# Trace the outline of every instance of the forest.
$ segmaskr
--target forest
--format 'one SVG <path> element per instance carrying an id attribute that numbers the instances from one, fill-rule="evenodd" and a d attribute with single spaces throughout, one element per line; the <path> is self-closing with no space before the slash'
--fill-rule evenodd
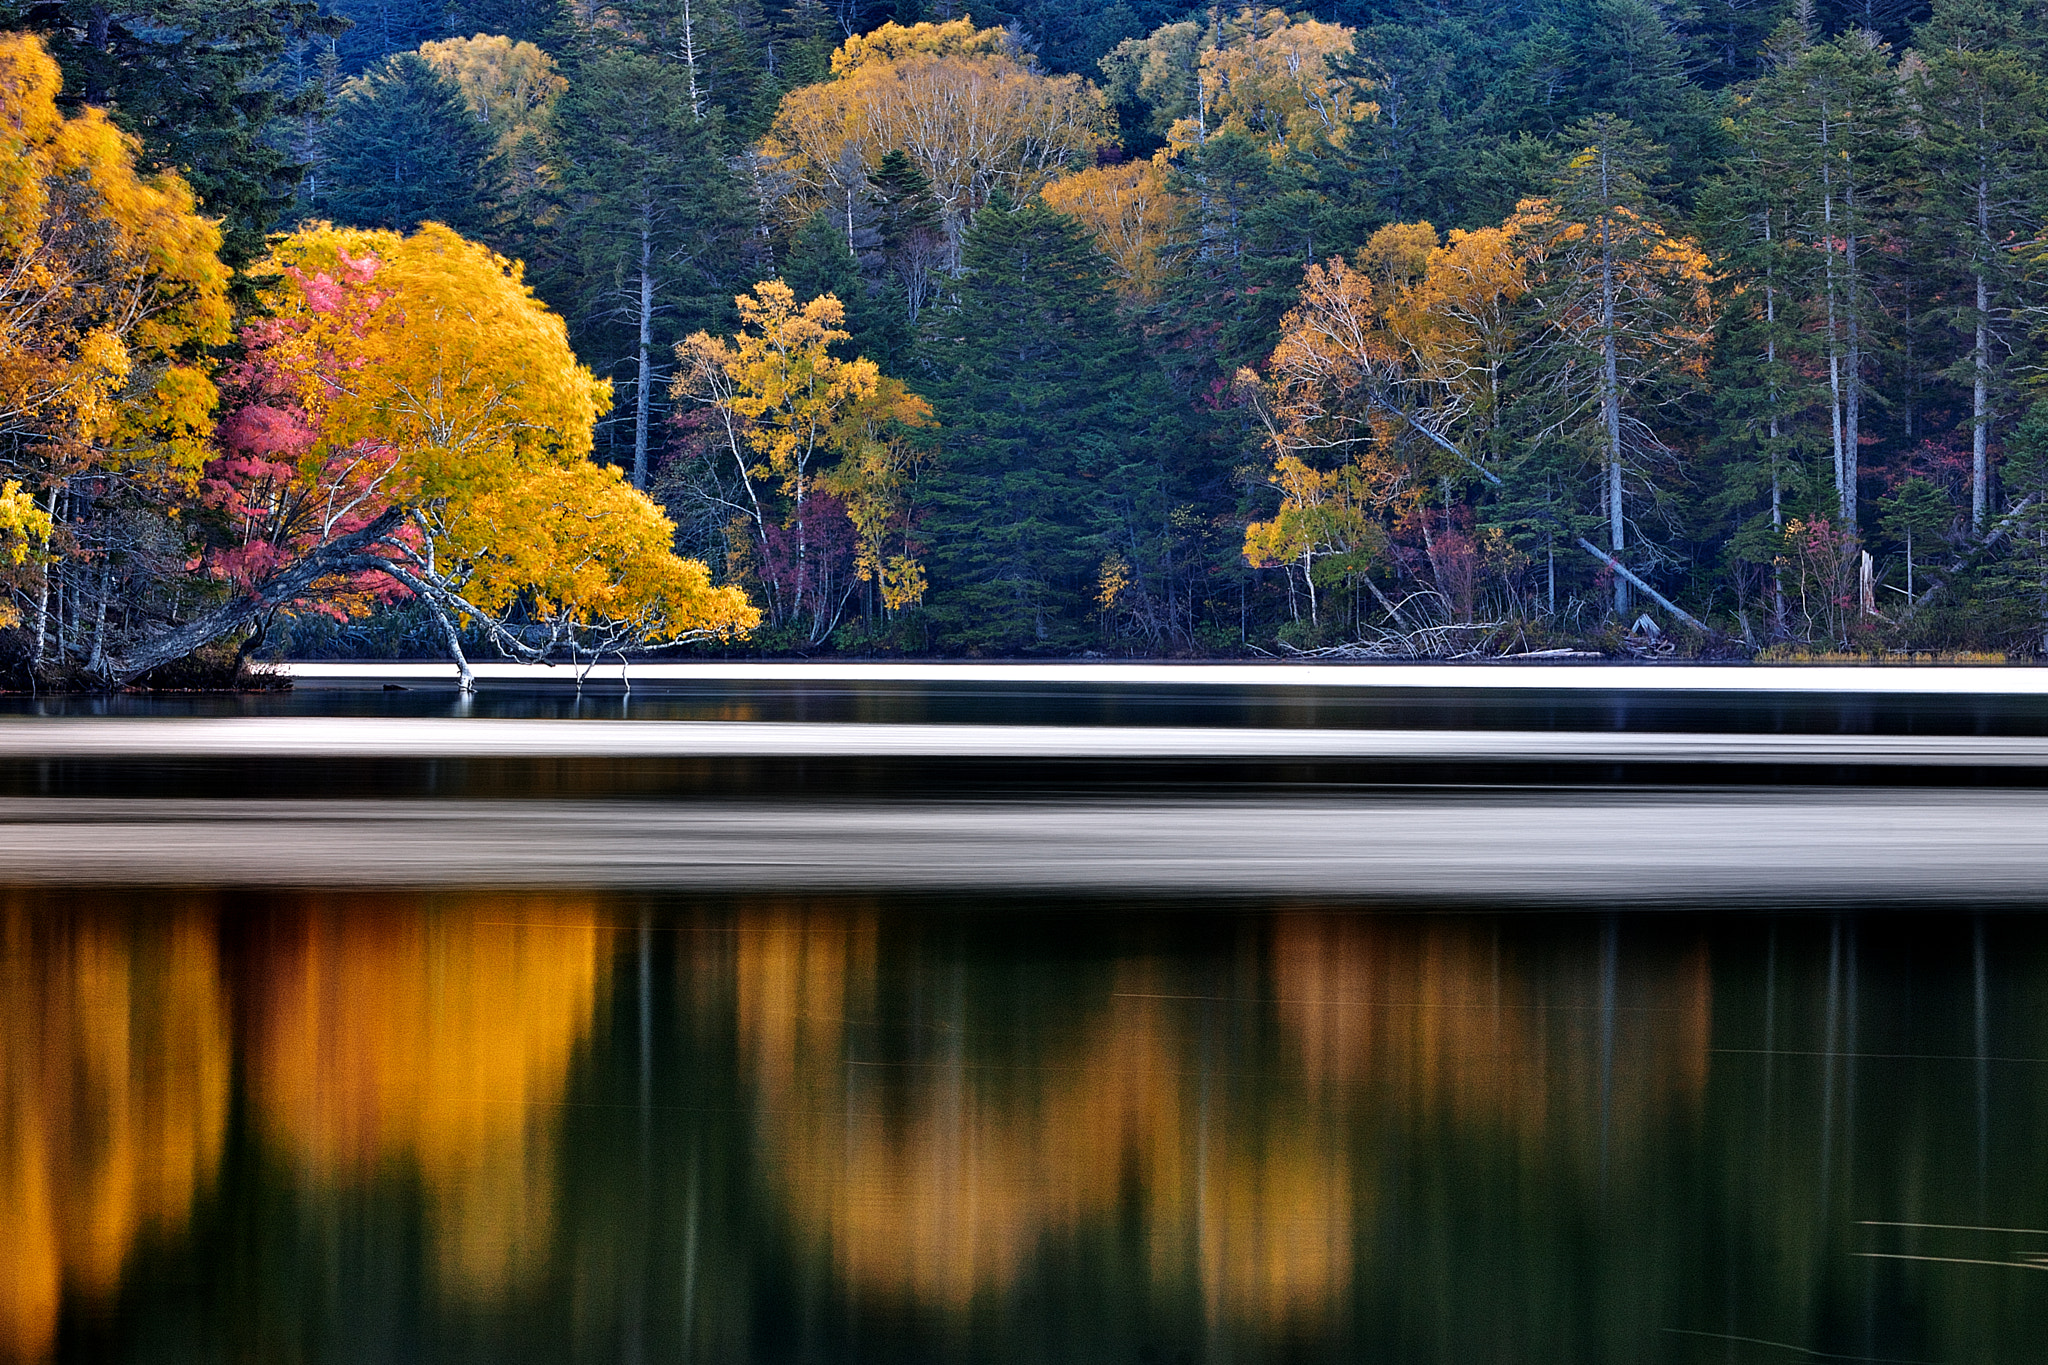
<path id="1" fill-rule="evenodd" d="M 2035 0 L 1339 0 L 1298 8 L 1085 0 L 0 0 L 0 665 L 17 684 L 94 686 L 198 676 L 253 656 L 586 658 L 635 650 L 1004 657 L 2039 656 L 2048 648 L 2048 15 Z"/>

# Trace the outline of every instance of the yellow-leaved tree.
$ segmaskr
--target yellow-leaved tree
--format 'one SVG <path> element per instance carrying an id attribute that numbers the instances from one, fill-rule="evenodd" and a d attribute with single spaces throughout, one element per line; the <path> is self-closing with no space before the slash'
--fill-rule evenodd
<path id="1" fill-rule="evenodd" d="M 1085 168 L 1046 185 L 1041 196 L 1049 207 L 1079 219 L 1094 234 L 1098 248 L 1112 265 L 1116 287 L 1129 302 L 1155 302 L 1169 275 L 1169 250 L 1186 232 L 1193 199 L 1171 189 L 1173 170 L 1168 149 L 1147 160 Z"/>
<path id="2" fill-rule="evenodd" d="M 809 643 L 825 640 L 842 618 L 855 582 L 873 583 L 890 614 L 916 604 L 926 581 L 915 551 L 913 524 L 923 450 L 910 433 L 933 424 L 929 403 L 865 358 L 842 359 L 831 354 L 832 344 L 847 340 L 842 302 L 828 293 L 800 305 L 782 281 L 766 281 L 738 299 L 742 330 L 732 341 L 699 332 L 679 345 L 674 397 L 705 413 L 706 454 L 729 465 L 732 492 L 726 498 L 734 560 L 757 577 L 775 624 L 800 626 Z"/>
<path id="3" fill-rule="evenodd" d="M 157 508 L 164 491 L 191 484 L 206 456 L 216 392 L 203 363 L 205 349 L 228 340 L 230 317 L 218 226 L 197 214 L 190 189 L 175 174 L 138 175 L 134 143 L 95 108 L 67 117 L 56 104 L 61 82 L 57 65 L 34 36 L 0 34 L 0 465 L 0 550 L 8 599 L 0 603 L 0 618 L 10 623 L 32 614 L 34 662 L 40 666 L 52 632 L 49 610 L 53 580 L 69 607 L 59 643 L 80 660 L 103 660 L 108 600 L 118 574 L 153 543 L 173 541 Z"/>
<path id="4" fill-rule="evenodd" d="M 536 200 L 544 179 L 542 141 L 553 105 L 568 85 L 548 53 L 532 43 L 481 33 L 469 38 L 454 38 L 423 43 L 417 51 L 427 64 L 457 85 L 469 110 L 494 132 L 498 157 L 509 178 L 513 193 L 522 200 Z M 528 212 L 539 211 L 539 203 L 523 204 Z"/>
<path id="5" fill-rule="evenodd" d="M 972 215 L 999 189 L 1019 201 L 1028 199 L 1063 171 L 1090 159 L 1110 127 L 1110 114 L 1098 90 L 1076 76 L 1043 74 L 1002 28 L 978 29 L 965 19 L 944 23 L 886 24 L 872 34 L 850 38 L 832 57 L 832 79 L 788 93 L 758 150 L 770 172 L 766 182 L 776 217 L 793 229 L 824 208 L 842 209 L 865 193 L 869 178 L 887 152 L 901 150 L 928 181 L 954 254 Z"/>
<path id="6" fill-rule="evenodd" d="M 1369 576 L 1386 544 L 1388 518 L 1445 473 L 1472 473 L 1496 483 L 1486 442 L 1499 401 L 1500 369 L 1513 347 L 1513 308 L 1526 290 L 1512 235 L 1500 229 L 1454 234 L 1441 246 L 1432 225 L 1421 223 L 1382 227 L 1353 258 L 1308 266 L 1300 302 L 1287 316 L 1265 377 L 1243 371 L 1238 383 L 1265 421 L 1274 459 L 1269 481 L 1281 496 L 1274 518 L 1248 526 L 1244 554 L 1255 565 L 1288 565 L 1299 572 L 1313 623 L 1320 619 L 1318 590 L 1343 580 L 1381 594 Z"/>
<path id="7" fill-rule="evenodd" d="M 573 357 L 562 321 L 532 296 L 516 265 L 436 224 L 408 236 L 314 224 L 278 242 L 262 271 L 278 281 L 263 295 L 268 315 L 243 328 L 245 356 L 225 373 L 226 408 L 205 483 L 209 567 L 233 586 L 230 600 L 203 618 L 123 652 L 106 671 L 115 679 L 133 675 L 282 609 L 354 613 L 377 600 L 412 596 L 434 614 L 466 686 L 471 680 L 458 629 L 478 624 L 503 653 L 528 661 L 745 632 L 759 617 L 738 590 L 711 586 L 705 565 L 673 553 L 673 527 L 656 506 L 590 457 L 593 421 L 610 406 L 610 391 Z"/>
<path id="8" fill-rule="evenodd" d="M 1354 129 L 1378 113 L 1369 81 L 1347 67 L 1358 34 L 1353 29 L 1254 4 L 1230 10 L 1215 6 L 1201 17 L 1163 26 L 1144 38 L 1126 39 L 1102 63 L 1114 96 L 1150 107 L 1153 129 L 1176 149 L 1197 146 L 1220 132 L 1239 132 L 1271 147 L 1276 155 L 1286 151 L 1308 155 L 1344 144 Z"/>

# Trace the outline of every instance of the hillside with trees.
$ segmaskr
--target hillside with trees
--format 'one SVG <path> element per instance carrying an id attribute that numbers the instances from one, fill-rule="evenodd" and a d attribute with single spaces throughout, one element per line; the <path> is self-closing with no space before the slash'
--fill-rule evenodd
<path id="1" fill-rule="evenodd" d="M 0 140 L 9 143 L 0 242 L 0 542 L 8 667 L 18 679 L 126 681 L 198 647 L 364 656 L 486 649 L 521 658 L 673 646 L 813 655 L 1486 657 L 1535 653 L 2048 653 L 2048 14 L 2037 0 L 1537 0 L 1330 0 L 1307 6 L 936 0 L 143 0 L 0 0 Z"/>

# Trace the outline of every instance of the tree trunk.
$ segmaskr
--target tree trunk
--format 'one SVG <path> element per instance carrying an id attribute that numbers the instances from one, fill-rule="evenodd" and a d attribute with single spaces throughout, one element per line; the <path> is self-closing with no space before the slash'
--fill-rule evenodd
<path id="1" fill-rule="evenodd" d="M 636 490 L 645 491 L 648 479 L 648 450 L 650 415 L 650 392 L 653 381 L 652 322 L 654 302 L 652 208 L 642 214 L 640 230 L 637 367 L 632 485 Z"/>
<path id="2" fill-rule="evenodd" d="M 1988 183 L 1981 174 L 1976 186 L 1977 248 L 1979 258 L 1975 271 L 1975 328 L 1973 362 L 1973 409 L 1971 499 L 1971 528 L 1973 534 L 1981 534 L 1987 505 L 1988 464 L 1990 349 L 1989 285 L 1983 253 L 1991 248 Z"/>
<path id="3" fill-rule="evenodd" d="M 369 555 L 370 548 L 399 525 L 403 512 L 396 508 L 387 510 L 363 528 L 320 547 L 273 576 L 251 592 L 182 627 L 148 639 L 126 653 L 106 658 L 100 676 L 111 686 L 119 686 L 155 668 L 187 656 L 207 644 L 244 627 L 276 607 L 304 596 L 314 583 L 326 576 L 382 568 L 385 562 Z"/>
<path id="4" fill-rule="evenodd" d="M 1766 288 L 1766 371 L 1773 376 L 1769 397 L 1771 412 L 1769 423 L 1771 496 L 1771 516 L 1774 531 L 1783 532 L 1782 483 L 1779 465 L 1780 447 L 1780 395 L 1775 382 L 1776 345 L 1775 258 L 1767 255 Z M 1786 605 L 1782 567 L 1774 555 L 1772 571 L 1773 613 L 1773 633 L 1781 636 L 1786 630 Z M 1773 234 L 1770 212 L 1766 210 L 1763 220 L 1767 252 L 1771 249 Z"/>
<path id="5" fill-rule="evenodd" d="M 1601 297 L 1602 354 L 1601 405 L 1605 430 L 1607 493 L 1611 552 L 1618 563 L 1626 546 L 1623 504 L 1621 423 L 1616 326 L 1616 274 L 1610 217 L 1604 212 L 1601 223 L 1602 253 Z M 1624 616 L 1629 608 L 1629 581 L 1617 573 L 1613 585 L 1613 604 L 1617 616 Z M 1603 153 L 1603 209 L 1608 196 Z"/>
<path id="6" fill-rule="evenodd" d="M 1860 541 L 1859 509 L 1860 405 L 1864 345 L 1854 178 L 1844 176 L 1844 223 L 1843 228 L 1845 297 L 1846 367 L 1844 390 L 1842 520 L 1845 533 Z"/>
<path id="7" fill-rule="evenodd" d="M 1834 476 L 1841 520 L 1848 520 L 1848 505 L 1845 488 L 1845 458 L 1843 410 L 1843 385 L 1834 230 L 1835 226 L 1833 173 L 1828 149 L 1831 142 L 1828 108 L 1823 103 L 1821 113 L 1823 241 L 1825 276 L 1825 303 Z"/>

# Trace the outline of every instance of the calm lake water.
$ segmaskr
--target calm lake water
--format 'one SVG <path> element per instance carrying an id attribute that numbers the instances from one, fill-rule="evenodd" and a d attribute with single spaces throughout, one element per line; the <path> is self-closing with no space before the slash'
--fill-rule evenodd
<path id="1" fill-rule="evenodd" d="M 355 897 L 186 893 L 129 898 L 14 897 L 0 920 L 0 1347 L 19 1357 L 82 1360 L 1763 1361 L 1798 1357 L 1952 1362 L 2037 1360 L 2047 1329 L 2048 1114 L 2048 933 L 2016 918 L 1378 916 L 1310 905 L 1132 910 L 1112 904 L 878 904 L 766 897 L 712 904 L 555 894 Z"/>
<path id="2" fill-rule="evenodd" d="M 2028 914 L 1847 909 L 1402 913 L 1356 895 L 1034 893 L 1026 889 L 836 892 L 777 885 L 771 868 L 747 891 L 29 887 L 0 893 L 0 1360 L 313 1362 L 1556 1362 L 2037 1361 L 2048 1338 L 2048 921 Z M 2040 707 L 2017 703 L 1571 699 L 1047 696 L 770 689 L 719 695 L 482 695 L 468 714 L 671 718 L 1626 729 L 2040 735 Z M 139 714 L 453 714 L 446 694 L 304 692 L 280 698 L 47 708 Z M 0 774 L 9 791 L 101 795 L 135 781 L 172 805 L 184 780 L 220 797 L 235 768 L 43 766 Z M 565 787 L 496 767 L 502 798 Z M 399 795 L 419 773 L 400 767 L 355 789 Z M 635 799 L 703 800 L 704 775 Z M 1653 860 L 1617 820 L 1616 858 Z"/>

